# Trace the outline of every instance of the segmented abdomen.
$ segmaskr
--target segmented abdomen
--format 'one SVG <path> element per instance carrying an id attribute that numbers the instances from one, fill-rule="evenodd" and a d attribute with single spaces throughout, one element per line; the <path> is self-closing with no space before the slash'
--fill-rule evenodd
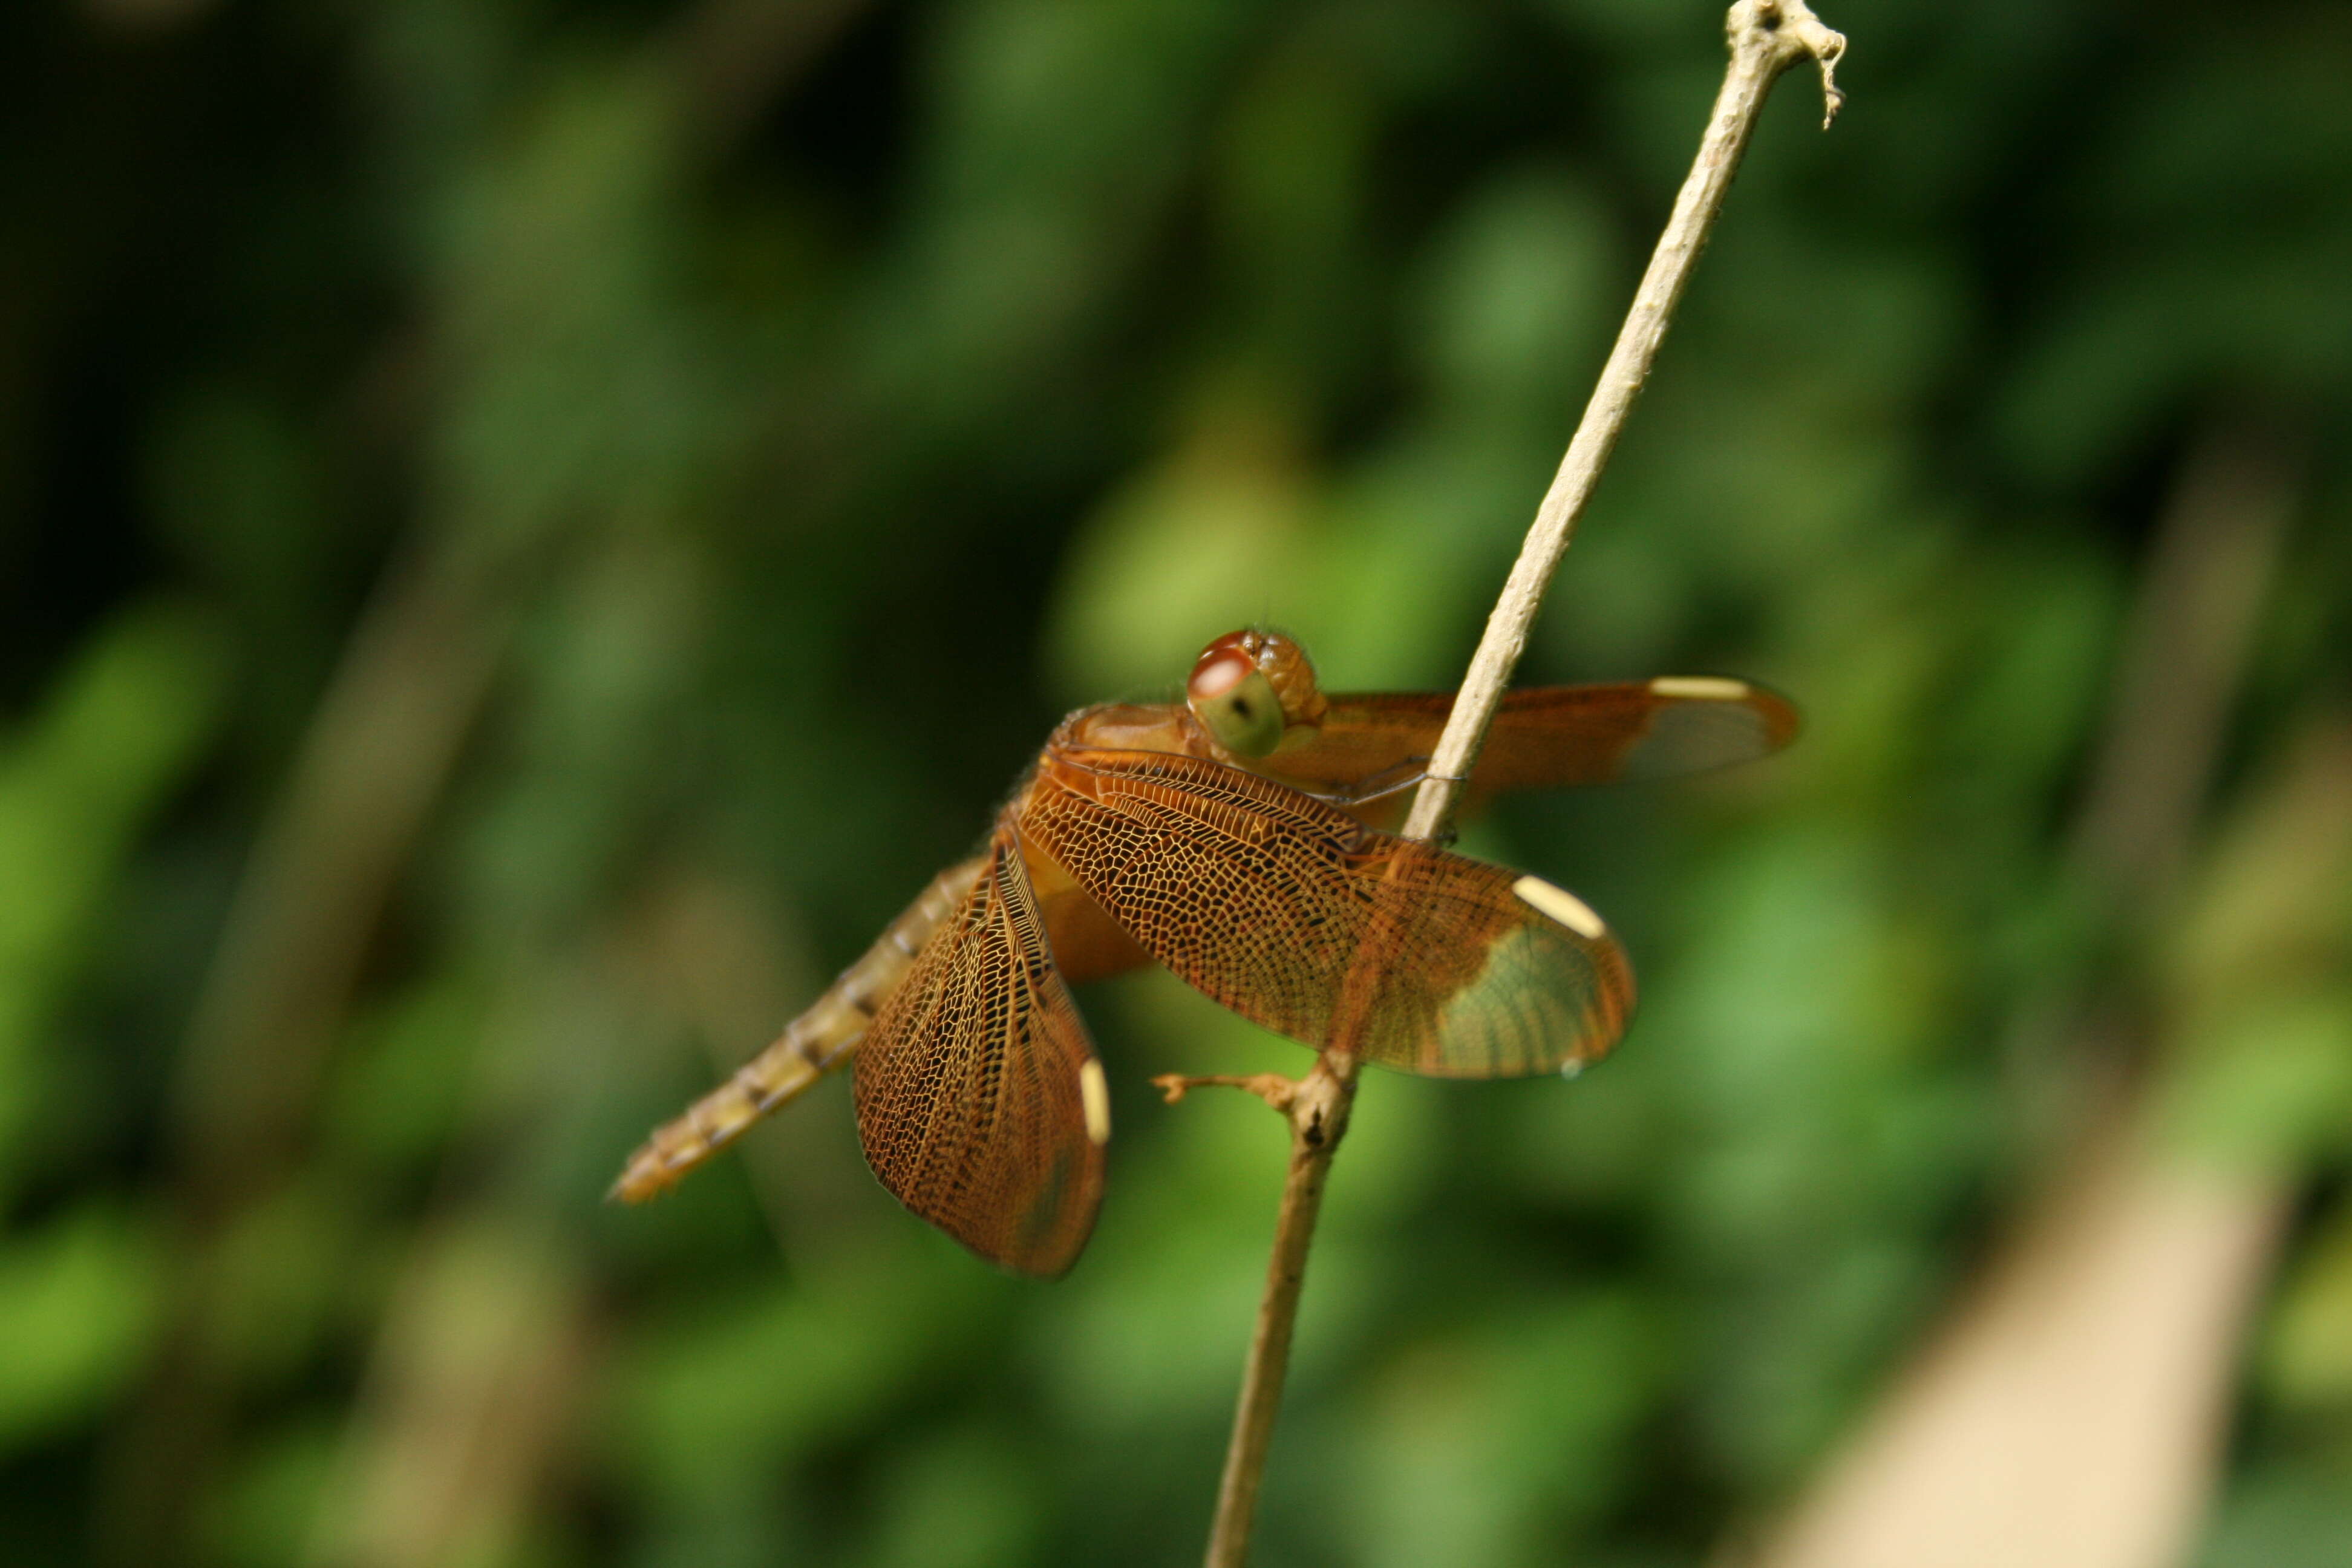
<path id="1" fill-rule="evenodd" d="M 983 858 L 973 858 L 941 872 L 856 962 L 844 971 L 820 998 L 790 1024 L 776 1040 L 681 1115 L 662 1126 L 633 1153 L 609 1194 L 633 1204 L 656 1196 L 730 1142 L 753 1121 L 799 1095 L 826 1073 L 846 1062 L 877 1010 L 898 986 L 913 958 L 938 926 L 961 903 L 983 868 Z"/>

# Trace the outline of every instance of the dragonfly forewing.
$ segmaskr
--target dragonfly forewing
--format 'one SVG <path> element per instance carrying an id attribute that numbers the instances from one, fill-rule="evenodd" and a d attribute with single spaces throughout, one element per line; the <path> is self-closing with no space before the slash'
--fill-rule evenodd
<path id="1" fill-rule="evenodd" d="M 1349 978 L 1369 989 L 1349 1026 L 1356 1050 L 1371 1060 L 1430 1076 L 1514 1077 L 1584 1064 L 1606 1053 L 1621 1036 L 1634 998 L 1630 963 L 1596 915 L 1564 891 L 1503 868 L 1366 828 L 1345 811 L 1252 773 L 1197 758 L 1051 748 L 1021 822 L 1024 835 L 1053 856 L 1147 952 L 1207 995 L 1265 1027 L 1318 1047 L 1332 1043 L 1333 1023 Z"/>

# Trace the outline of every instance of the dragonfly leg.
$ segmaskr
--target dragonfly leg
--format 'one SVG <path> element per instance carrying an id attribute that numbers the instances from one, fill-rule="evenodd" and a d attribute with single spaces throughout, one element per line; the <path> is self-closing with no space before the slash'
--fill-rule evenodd
<path id="1" fill-rule="evenodd" d="M 1151 1080 L 1169 1104 L 1179 1103 L 1192 1089 L 1206 1087 L 1227 1087 L 1239 1089 L 1255 1095 L 1277 1110 L 1287 1110 L 1298 1087 L 1296 1081 L 1276 1072 L 1248 1075 L 1160 1075 Z"/>
<path id="2" fill-rule="evenodd" d="M 1312 797 L 1345 808 L 1352 808 L 1391 796 L 1417 785 L 1424 777 L 1430 758 L 1412 756 L 1384 770 L 1351 783 L 1321 790 L 1302 791 Z"/>

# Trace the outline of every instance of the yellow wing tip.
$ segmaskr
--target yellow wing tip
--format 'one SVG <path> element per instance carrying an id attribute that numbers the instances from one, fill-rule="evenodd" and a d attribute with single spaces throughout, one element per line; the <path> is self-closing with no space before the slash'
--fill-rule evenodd
<path id="1" fill-rule="evenodd" d="M 1649 690 L 1656 696 L 1699 700 L 1740 701 L 1752 697 L 1754 689 L 1746 681 L 1718 677 L 1664 677 L 1654 678 L 1648 684 Z"/>
<path id="2" fill-rule="evenodd" d="M 1109 1098 L 1104 1071 L 1098 1060 L 1090 1057 L 1081 1063 L 1079 1078 L 1087 1136 L 1097 1147 L 1107 1144 L 1111 1131 Z"/>
<path id="3" fill-rule="evenodd" d="M 1587 904 L 1570 892 L 1532 875 L 1520 876 L 1512 888 L 1516 896 L 1543 915 L 1589 941 L 1599 941 L 1606 934 L 1606 926 L 1599 915 Z"/>

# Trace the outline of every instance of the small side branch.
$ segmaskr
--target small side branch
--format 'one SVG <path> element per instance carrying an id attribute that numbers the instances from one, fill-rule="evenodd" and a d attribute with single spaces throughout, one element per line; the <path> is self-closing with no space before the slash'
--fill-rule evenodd
<path id="1" fill-rule="evenodd" d="M 1793 65 L 1811 58 L 1821 70 L 1827 128 L 1843 100 L 1832 79 L 1845 39 L 1820 23 L 1802 0 L 1737 0 L 1726 18 L 1730 61 L 1698 153 L 1597 385 L 1486 627 L 1405 826 L 1405 837 L 1433 842 L 1446 830 L 1545 592 L 1643 383 L 1774 80 Z M 1351 1110 L 1360 1064 L 1351 1048 L 1364 1018 L 1371 975 L 1352 973 L 1328 1047 L 1309 1074 L 1297 1081 L 1260 1079 L 1159 1079 L 1171 1101 L 1195 1084 L 1225 1083 L 1256 1093 L 1286 1116 L 1293 1142 L 1273 1249 L 1223 1471 L 1206 1561 L 1209 1568 L 1240 1568 L 1244 1562 L 1286 1367 L 1304 1273 L 1328 1169 Z"/>
<path id="2" fill-rule="evenodd" d="M 1225 1087 L 1242 1089 L 1263 1100 L 1271 1109 L 1286 1113 L 1297 1096 L 1299 1081 L 1274 1072 L 1251 1075 L 1162 1075 L 1151 1080 L 1168 1104 L 1178 1104 L 1193 1088 Z"/>

